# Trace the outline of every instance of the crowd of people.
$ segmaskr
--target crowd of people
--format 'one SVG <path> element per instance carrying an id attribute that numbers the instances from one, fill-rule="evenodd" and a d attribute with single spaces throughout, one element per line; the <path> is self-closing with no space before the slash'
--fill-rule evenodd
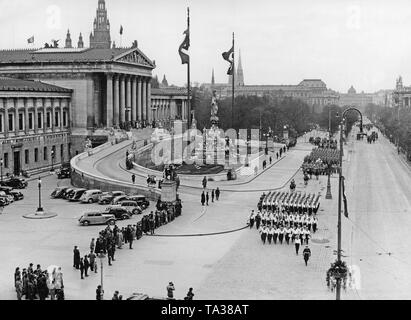
<path id="1" fill-rule="evenodd" d="M 20 267 L 16 267 L 14 276 L 15 288 L 18 300 L 22 300 L 23 296 L 27 300 L 45 300 L 49 298 L 52 300 L 64 300 L 64 292 L 63 275 L 60 267 L 54 266 L 50 267 L 49 270 L 42 270 L 41 265 L 38 263 L 35 270 L 32 263 L 30 263 L 28 268 L 24 268 L 20 272 Z"/>
<path id="2" fill-rule="evenodd" d="M 337 172 L 339 161 L 339 150 L 335 149 L 325 148 L 317 148 L 312 151 L 310 155 L 306 156 L 302 165 L 303 172 L 311 177 L 314 175 L 318 178 L 319 175 L 323 175 L 328 174 L 329 166 L 332 174 L 333 173 Z"/>

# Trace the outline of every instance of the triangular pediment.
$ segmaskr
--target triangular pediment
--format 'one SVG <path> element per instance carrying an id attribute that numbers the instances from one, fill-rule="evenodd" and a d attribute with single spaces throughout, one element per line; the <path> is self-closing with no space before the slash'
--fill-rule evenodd
<path id="1" fill-rule="evenodd" d="M 115 56 L 113 60 L 117 62 L 125 63 L 153 68 L 155 68 L 155 64 L 137 48 L 133 48 L 128 51 L 121 54 L 122 55 Z"/>

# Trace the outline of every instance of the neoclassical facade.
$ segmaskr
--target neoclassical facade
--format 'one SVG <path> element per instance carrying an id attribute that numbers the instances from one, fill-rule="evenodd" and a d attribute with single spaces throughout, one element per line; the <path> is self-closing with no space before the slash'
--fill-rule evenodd
<path id="1" fill-rule="evenodd" d="M 36 81 L 25 81 L 0 77 L 0 157 L 3 161 L 3 174 L 19 174 L 21 170 L 35 171 L 41 168 L 48 167 L 53 163 L 57 164 L 69 160 L 71 155 L 71 148 L 69 136 L 70 132 L 70 111 L 72 90 L 51 85 Z M 53 153 L 55 158 L 51 159 Z"/>

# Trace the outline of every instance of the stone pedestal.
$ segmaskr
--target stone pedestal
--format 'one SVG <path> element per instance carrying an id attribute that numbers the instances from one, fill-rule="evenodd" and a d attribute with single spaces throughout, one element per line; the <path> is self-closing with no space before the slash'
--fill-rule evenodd
<path id="1" fill-rule="evenodd" d="M 166 179 L 162 182 L 161 187 L 161 201 L 164 202 L 172 202 L 176 201 L 177 195 L 177 183 L 174 181 L 168 180 Z"/>

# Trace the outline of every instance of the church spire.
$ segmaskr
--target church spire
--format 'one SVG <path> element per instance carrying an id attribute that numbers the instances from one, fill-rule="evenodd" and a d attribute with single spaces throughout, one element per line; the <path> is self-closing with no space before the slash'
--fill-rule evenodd
<path id="1" fill-rule="evenodd" d="M 82 34 L 80 33 L 78 42 L 77 47 L 80 48 L 84 48 L 84 44 Z"/>
<path id="2" fill-rule="evenodd" d="M 109 20 L 107 16 L 107 11 L 104 0 L 98 0 L 98 7 L 96 11 L 96 15 L 93 26 L 94 30 L 90 35 L 90 48 L 111 48 L 110 28 L 110 24 Z"/>
<path id="3" fill-rule="evenodd" d="M 244 78 L 242 65 L 241 56 L 241 49 L 239 52 L 239 57 L 237 73 L 236 84 L 239 86 L 244 86 Z"/>
<path id="4" fill-rule="evenodd" d="M 72 42 L 70 32 L 68 29 L 65 42 L 65 48 L 72 48 Z"/>

